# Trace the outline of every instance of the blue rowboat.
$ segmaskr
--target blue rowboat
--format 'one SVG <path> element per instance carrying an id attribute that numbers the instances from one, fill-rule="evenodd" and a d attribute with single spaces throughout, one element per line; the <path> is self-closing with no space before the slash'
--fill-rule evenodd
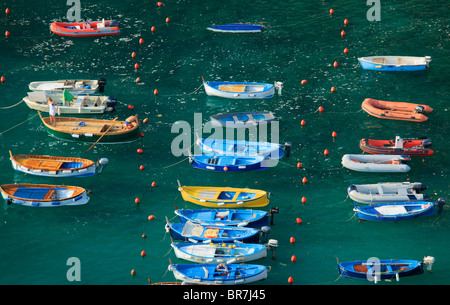
<path id="1" fill-rule="evenodd" d="M 206 28 L 209 30 L 214 32 L 233 33 L 254 33 L 261 32 L 264 28 L 265 27 L 261 25 L 251 24 L 236 23 L 234 24 L 216 25 L 208 27 Z"/>
<path id="2" fill-rule="evenodd" d="M 171 245 L 177 258 L 183 259 L 197 263 L 204 263 L 211 264 L 226 263 L 228 264 L 236 262 L 242 263 L 259 259 L 267 256 L 267 246 L 260 244 L 232 243 L 172 243 Z"/>
<path id="3" fill-rule="evenodd" d="M 284 146 L 280 144 L 276 143 L 263 142 L 245 141 L 232 140 L 222 139 L 211 139 L 197 138 L 197 144 L 201 149 L 202 153 L 209 155 L 220 154 L 222 155 L 245 156 L 263 155 L 265 158 L 277 159 L 282 158 L 284 155 L 283 147 L 291 147 L 288 143 Z"/>
<path id="4" fill-rule="evenodd" d="M 238 241 L 248 243 L 259 243 L 259 231 L 253 228 L 225 226 L 202 225 L 193 223 L 189 221 L 185 223 L 166 223 L 166 229 L 174 239 L 185 241 L 194 242 L 233 242 Z"/>
<path id="5" fill-rule="evenodd" d="M 181 223 L 185 223 L 188 221 L 199 224 L 206 225 L 238 226 L 239 227 L 253 227 L 253 228 L 265 226 L 269 224 L 267 211 L 246 209 L 243 210 L 237 209 L 178 209 L 174 211 L 178 216 Z"/>
<path id="6" fill-rule="evenodd" d="M 379 279 L 389 280 L 400 277 L 409 276 L 423 273 L 423 262 L 415 260 L 395 259 L 390 259 L 386 260 L 378 260 L 354 261 L 338 263 L 338 269 L 341 276 L 347 278 L 362 279 L 374 281 L 376 276 Z"/>
<path id="7" fill-rule="evenodd" d="M 430 56 L 421 57 L 403 56 L 374 56 L 370 57 L 365 57 L 357 58 L 362 68 L 366 70 L 387 71 L 417 71 L 424 70 L 429 67 L 429 63 L 431 60 Z"/>
<path id="8" fill-rule="evenodd" d="M 222 155 L 218 154 L 213 156 L 203 154 L 201 155 L 191 155 L 189 160 L 194 168 L 206 170 L 210 171 L 223 172 L 241 172 L 255 170 L 263 170 L 267 169 L 267 165 L 264 161 L 265 157 L 260 155 L 252 156 L 234 156 Z"/>
<path id="9" fill-rule="evenodd" d="M 277 119 L 276 118 L 271 111 L 258 111 L 254 112 L 245 112 L 231 113 L 219 114 L 211 116 L 211 121 L 212 127 L 222 127 L 239 128 L 243 128 L 257 126 L 267 124 L 269 124 Z"/>
<path id="10" fill-rule="evenodd" d="M 227 285 L 247 284 L 267 278 L 267 273 L 268 271 L 266 266 L 250 264 L 221 264 L 217 265 L 211 264 L 183 264 L 173 265 L 169 265 L 169 271 L 173 271 L 175 278 L 184 282 L 189 283 L 214 284 Z"/>
<path id="11" fill-rule="evenodd" d="M 410 219 L 418 217 L 430 216 L 437 213 L 441 213 L 445 200 L 441 197 L 436 203 L 424 201 L 399 202 L 371 205 L 359 207 L 355 205 L 354 210 L 359 220 L 385 221 L 383 222 L 392 221 L 397 221 Z"/>
<path id="12" fill-rule="evenodd" d="M 246 82 L 238 82 L 216 81 L 209 81 L 205 82 L 203 79 L 203 83 L 206 94 L 210 96 L 215 96 L 232 99 L 257 99 L 272 98 L 275 92 L 275 88 L 277 88 L 279 94 L 281 94 L 282 82 L 275 82 L 275 85 L 266 83 Z"/>

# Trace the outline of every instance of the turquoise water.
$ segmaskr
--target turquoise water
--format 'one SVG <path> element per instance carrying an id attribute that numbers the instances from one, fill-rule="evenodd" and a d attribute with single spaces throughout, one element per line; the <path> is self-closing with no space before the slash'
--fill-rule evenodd
<path id="1" fill-rule="evenodd" d="M 394 181 L 420 181 L 428 186 L 427 194 L 448 199 L 448 180 L 449 156 L 446 143 L 449 136 L 448 120 L 449 40 L 448 15 L 450 11 L 447 1 L 382 1 L 380 22 L 368 22 L 366 1 L 257 1 L 209 1 L 166 1 L 164 7 L 158 8 L 156 2 L 120 1 L 81 1 L 82 17 L 119 19 L 122 33 L 118 36 L 80 39 L 60 37 L 49 32 L 50 22 L 64 20 L 69 7 L 62 1 L 47 1 L 45 6 L 34 6 L 26 0 L 0 2 L 0 33 L 9 30 L 10 38 L 0 40 L 0 72 L 7 80 L 0 88 L 0 108 L 15 105 L 26 95 L 30 81 L 72 78 L 108 79 L 104 94 L 117 97 L 120 102 L 117 111 L 99 117 L 124 119 L 135 113 L 150 120 L 143 128 L 144 136 L 140 141 L 121 145 L 97 145 L 86 154 L 89 144 L 63 142 L 48 136 L 35 112 L 22 103 L 15 107 L 0 110 L 0 184 L 27 182 L 78 185 L 91 190 L 91 201 L 84 206 L 47 209 L 3 205 L 0 211 L 0 284 L 125 284 L 146 285 L 149 278 L 154 282 L 175 280 L 167 268 L 169 261 L 181 263 L 170 249 L 170 237 L 164 231 L 165 217 L 174 218 L 173 208 L 198 208 L 183 201 L 177 189 L 177 178 L 184 185 L 230 186 L 264 189 L 272 194 L 270 204 L 263 210 L 280 207 L 269 237 L 279 241 L 275 261 L 270 256 L 257 262 L 272 267 L 268 278 L 256 285 L 287 285 L 291 275 L 295 285 L 323 285 L 364 284 L 368 282 L 339 278 L 336 262 L 371 258 L 400 258 L 421 260 L 426 254 L 436 257 L 433 272 L 388 283 L 392 285 L 424 285 L 447 284 L 450 273 L 450 244 L 446 238 L 450 223 L 449 208 L 445 205 L 442 214 L 400 223 L 359 222 L 354 218 L 353 203 L 347 196 L 347 185 Z M 182 120 L 194 124 L 194 113 L 202 113 L 203 124 L 216 112 L 270 110 L 280 119 L 279 140 L 293 142 L 291 157 L 265 171 L 242 173 L 211 173 L 193 169 L 184 156 L 176 157 L 171 152 L 171 142 L 179 134 L 170 132 L 174 122 Z M 433 140 L 433 157 L 412 159 L 410 172 L 403 174 L 372 174 L 353 172 L 341 167 L 342 154 L 361 152 L 358 146 L 360 138 L 392 139 L 397 134 L 405 138 L 427 136 Z M 14 154 L 47 154 L 83 157 L 95 160 L 105 156 L 111 161 L 100 176 L 55 180 L 14 172 L 9 161 L 9 149 Z M 282 96 L 261 100 L 232 100 L 208 97 L 201 87 L 201 76 L 208 80 L 225 80 L 267 82 L 281 81 L 284 85 Z M 367 98 L 428 104 L 434 109 L 426 123 L 381 120 L 370 116 L 361 110 L 361 102 Z M 432 56 L 431 70 L 411 73 L 381 73 L 361 70 L 356 58 L 371 55 L 389 55 Z M 267 27 L 263 33 L 251 35 L 228 35 L 208 32 L 206 26 L 234 22 L 261 22 Z M 81 264 L 81 282 L 69 282 L 66 277 L 69 257 L 77 257 Z M 7 6 L 12 12 L 7 16 L 3 13 Z M 141 69 L 134 71 L 134 63 L 139 63 Z M 347 33 L 344 39 L 339 35 L 343 29 Z M 145 152 L 141 155 L 135 151 L 140 148 Z"/>

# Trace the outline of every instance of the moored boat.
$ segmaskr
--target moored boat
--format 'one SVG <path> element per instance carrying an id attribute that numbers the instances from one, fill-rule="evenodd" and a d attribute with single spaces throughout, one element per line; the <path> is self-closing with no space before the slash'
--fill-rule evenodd
<path id="1" fill-rule="evenodd" d="M 70 117 L 63 117 L 55 116 L 55 126 L 50 124 L 50 117 L 43 118 L 40 112 L 38 112 L 41 119 L 47 132 L 52 136 L 59 139 L 72 141 L 87 142 L 112 143 L 117 143 L 133 141 L 139 139 L 139 125 L 135 123 L 128 124 L 132 127 L 127 129 L 125 121 L 105 120 Z"/>
<path id="2" fill-rule="evenodd" d="M 218 187 L 192 186 L 182 186 L 178 181 L 179 185 L 178 191 L 179 190 L 184 200 L 190 202 L 203 206 L 215 208 L 227 208 L 250 207 L 262 207 L 268 205 L 269 201 L 267 191 L 244 188 Z"/>
<path id="3" fill-rule="evenodd" d="M 215 25 L 207 27 L 207 29 L 214 32 L 231 33 L 256 33 L 260 32 L 264 29 L 263 25 L 252 24 L 240 23 L 234 23 L 236 24 Z"/>
<path id="4" fill-rule="evenodd" d="M 369 184 L 357 185 L 350 185 L 347 190 L 349 197 L 356 202 L 368 204 L 373 204 L 395 202 L 420 201 L 424 201 L 432 199 L 429 196 L 419 193 L 428 188 L 425 185 L 419 182 L 388 182 L 384 183 Z"/>
<path id="5" fill-rule="evenodd" d="M 106 83 L 105 79 L 102 78 L 98 80 L 73 79 L 67 80 L 43 81 L 34 81 L 29 84 L 29 89 L 32 91 L 42 91 L 48 94 L 61 94 L 65 89 L 72 94 L 94 94 L 98 88 L 100 92 L 102 92 Z"/>
<path id="6" fill-rule="evenodd" d="M 369 98 L 366 98 L 362 103 L 361 108 L 367 113 L 372 116 L 383 119 L 387 119 L 407 121 L 420 122 L 424 122 L 429 119 L 422 113 L 430 113 L 434 110 L 428 105 L 403 102 L 398 102 L 378 100 Z"/>
<path id="7" fill-rule="evenodd" d="M 76 186 L 71 186 L 53 185 L 43 184 L 17 183 L 15 184 L 9 184 L 1 185 L 0 188 L 2 195 L 8 205 L 12 204 L 12 203 L 25 206 L 36 207 L 48 207 L 71 206 L 86 204 L 89 200 L 86 189 Z"/>
<path id="8" fill-rule="evenodd" d="M 53 22 L 50 26 L 50 30 L 54 33 L 60 36 L 77 37 L 87 37 L 104 36 L 115 35 L 120 34 L 120 29 L 118 25 L 118 21 L 114 20 L 101 20 L 103 21 L 83 22 Z"/>
<path id="9" fill-rule="evenodd" d="M 243 112 L 231 113 L 219 114 L 211 116 L 211 123 L 213 127 L 220 127 L 241 128 L 257 126 L 271 123 L 276 120 L 274 114 L 270 111 L 258 111 L 254 112 Z"/>
<path id="10" fill-rule="evenodd" d="M 203 81 L 204 88 L 207 95 L 233 99 L 258 99 L 269 98 L 273 97 L 275 92 L 276 87 L 281 95 L 282 83 L 276 81 L 275 84 L 262 83 L 250 82 L 238 82 L 216 81 Z"/>
<path id="11" fill-rule="evenodd" d="M 411 157 L 419 157 L 431 156 L 434 152 L 429 148 L 432 144 L 431 139 L 421 138 L 422 139 L 410 138 L 403 139 L 397 135 L 394 140 L 361 139 L 359 145 L 361 149 L 365 152 L 372 154 L 399 155 L 407 155 Z"/>
<path id="12" fill-rule="evenodd" d="M 221 172 L 242 172 L 256 170 L 266 170 L 268 166 L 264 156 L 259 155 L 251 156 L 230 156 L 226 154 L 216 154 L 212 156 L 205 154 L 199 155 L 190 155 L 189 160 L 193 167 L 199 169 L 210 171 Z"/>
<path id="13" fill-rule="evenodd" d="M 189 283 L 217 284 L 226 285 L 233 285 L 251 283 L 257 281 L 267 279 L 267 266 L 248 264 L 222 264 L 218 265 L 210 264 L 179 264 L 175 265 L 171 264 L 168 268 L 174 275 L 176 279 Z"/>
<path id="14" fill-rule="evenodd" d="M 441 198 L 436 202 L 426 201 L 398 202 L 362 206 L 355 206 L 353 210 L 356 212 L 356 215 L 359 220 L 366 220 L 387 222 L 388 221 L 398 221 L 433 215 L 437 213 L 441 213 L 445 200 Z"/>
<path id="15" fill-rule="evenodd" d="M 83 158 L 40 155 L 17 155 L 13 156 L 10 150 L 10 158 L 13 168 L 18 171 L 28 174 L 40 176 L 61 178 L 64 177 L 84 177 L 94 175 L 102 172 L 103 168 L 108 164 L 108 158 L 101 158 L 96 162 Z"/>
<path id="16" fill-rule="evenodd" d="M 429 63 L 431 60 L 430 56 L 421 57 L 405 56 L 373 56 L 369 57 L 365 57 L 357 58 L 362 68 L 366 70 L 389 71 L 415 71 L 424 70 L 429 67 Z"/>
<path id="17" fill-rule="evenodd" d="M 355 171 L 364 172 L 408 172 L 411 168 L 405 163 L 411 160 L 409 156 L 405 155 L 374 155 L 352 154 L 345 154 L 342 158 L 341 162 L 343 166 L 347 168 Z"/>
<path id="18" fill-rule="evenodd" d="M 194 223 L 205 225 L 223 225 L 227 226 L 250 227 L 256 228 L 257 227 L 267 226 L 269 223 L 267 211 L 246 209 L 178 209 L 173 212 L 179 217 L 180 222 L 183 223 L 190 221 Z"/>
<path id="19" fill-rule="evenodd" d="M 175 252 L 175 255 L 179 258 L 198 263 L 216 264 L 221 263 L 232 263 L 236 262 L 241 263 L 256 260 L 267 256 L 267 246 L 260 244 L 236 243 L 172 243 L 171 245 Z"/>

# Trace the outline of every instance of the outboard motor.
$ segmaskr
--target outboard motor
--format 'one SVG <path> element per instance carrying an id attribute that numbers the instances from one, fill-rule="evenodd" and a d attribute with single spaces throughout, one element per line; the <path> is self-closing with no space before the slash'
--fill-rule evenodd
<path id="1" fill-rule="evenodd" d="M 278 214 L 279 213 L 279 209 L 278 207 L 275 207 L 271 208 L 269 215 L 271 216 L 270 223 L 270 225 L 274 225 L 273 221 L 274 217 L 274 214 Z"/>
<path id="2" fill-rule="evenodd" d="M 444 198 L 440 198 L 437 200 L 438 208 L 437 212 L 440 213 L 442 212 L 443 206 L 445 204 L 445 200 Z"/>
<path id="3" fill-rule="evenodd" d="M 347 192 L 350 193 L 352 191 L 357 191 L 357 187 L 355 185 L 351 185 L 347 188 Z"/>
<path id="4" fill-rule="evenodd" d="M 8 197 L 8 198 L 5 199 L 5 201 L 8 206 L 12 204 L 12 199 Z"/>
<path id="5" fill-rule="evenodd" d="M 290 151 L 292 146 L 292 142 L 285 142 L 285 145 L 284 143 L 283 147 L 285 151 L 285 155 L 287 159 L 290 155 Z"/>
<path id="6" fill-rule="evenodd" d="M 106 158 L 102 158 L 97 161 L 97 173 L 101 173 L 104 167 L 108 164 L 109 160 Z"/>
<path id="7" fill-rule="evenodd" d="M 113 97 L 108 97 L 106 101 L 106 107 L 107 107 L 106 111 L 114 111 L 115 109 L 115 107 L 117 103 L 117 98 Z"/>
<path id="8" fill-rule="evenodd" d="M 106 84 L 106 80 L 105 78 L 101 78 L 98 80 L 99 92 L 104 92 L 104 88 Z"/>
<path id="9" fill-rule="evenodd" d="M 424 107 L 419 105 L 414 109 L 414 112 L 419 113 L 424 113 Z"/>
<path id="10" fill-rule="evenodd" d="M 282 96 L 281 95 L 282 89 L 283 88 L 283 84 L 282 82 L 278 82 L 278 81 L 274 83 L 275 88 L 278 90 L 278 95 Z"/>
<path id="11" fill-rule="evenodd" d="M 275 251 L 278 246 L 278 241 L 274 239 L 270 239 L 267 244 L 268 249 L 271 250 L 272 254 L 272 259 L 276 259 L 275 255 Z"/>
<path id="12" fill-rule="evenodd" d="M 427 189 L 427 186 L 421 183 L 416 182 L 412 184 L 412 186 L 413 190 L 417 192 L 418 193 Z"/>
<path id="13" fill-rule="evenodd" d="M 262 244 L 266 244 L 268 240 L 268 236 L 271 230 L 269 226 L 265 226 L 261 227 L 260 239 L 260 243 Z"/>
<path id="14" fill-rule="evenodd" d="M 430 139 L 425 139 L 422 141 L 422 145 L 424 148 L 428 148 L 432 146 L 432 140 Z"/>
<path id="15" fill-rule="evenodd" d="M 423 260 L 423 262 L 427 267 L 427 271 L 430 271 L 431 273 L 432 267 L 433 263 L 434 265 L 435 259 L 435 258 L 431 256 L 425 256 Z"/>
<path id="16" fill-rule="evenodd" d="M 117 27 L 118 25 L 118 21 L 116 20 L 111 20 L 109 24 L 109 27 Z"/>

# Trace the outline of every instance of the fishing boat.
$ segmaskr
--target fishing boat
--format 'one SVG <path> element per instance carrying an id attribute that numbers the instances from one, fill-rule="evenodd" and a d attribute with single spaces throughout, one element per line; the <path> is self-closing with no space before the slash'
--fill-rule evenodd
<path id="1" fill-rule="evenodd" d="M 202 153 L 209 155 L 219 154 L 223 155 L 244 156 L 261 155 L 266 158 L 275 159 L 283 158 L 284 154 L 283 147 L 290 150 L 291 144 L 287 143 L 283 145 L 277 143 L 261 142 L 249 141 L 229 140 L 225 139 L 197 138 L 196 144 L 201 148 Z"/>
<path id="2" fill-rule="evenodd" d="M 203 79 L 203 84 L 207 95 L 211 96 L 215 96 L 232 99 L 261 99 L 274 97 L 275 89 L 278 89 L 278 93 L 281 94 L 282 84 L 281 82 L 275 82 L 275 84 L 262 83 L 250 82 L 238 82 L 216 81 L 209 81 L 205 82 Z"/>
<path id="3" fill-rule="evenodd" d="M 399 280 L 400 277 L 415 275 L 423 273 L 423 266 L 425 263 L 417 260 L 395 259 L 377 260 L 361 260 L 338 263 L 338 269 L 341 276 L 345 278 L 361 279 L 373 281 L 382 280 L 388 280 L 395 279 Z"/>
<path id="4" fill-rule="evenodd" d="M 430 56 L 421 57 L 403 56 L 373 56 L 369 57 L 365 57 L 357 58 L 362 68 L 366 70 L 389 71 L 415 71 L 424 70 L 429 67 L 429 63 L 431 60 Z"/>
<path id="5" fill-rule="evenodd" d="M 231 33 L 256 33 L 260 32 L 264 29 L 263 25 L 252 24 L 240 23 L 234 23 L 236 24 L 215 25 L 207 27 L 207 30 L 214 31 L 212 32 Z"/>
<path id="6" fill-rule="evenodd" d="M 29 108 L 35 110 L 43 112 L 49 112 L 47 98 L 50 97 L 58 106 L 58 114 L 101 114 L 114 111 L 118 100 L 114 97 L 93 95 L 78 95 L 74 96 L 69 93 L 61 94 L 47 94 L 43 91 L 38 91 L 36 92 L 29 92 L 27 96 L 23 98 L 23 100 Z"/>
<path id="7" fill-rule="evenodd" d="M 218 127 L 241 128 L 247 128 L 271 123 L 276 120 L 274 114 L 270 111 L 258 111 L 254 112 L 245 112 L 231 113 L 219 114 L 211 116 L 211 121 L 212 127 Z"/>
<path id="8" fill-rule="evenodd" d="M 171 264 L 168 269 L 173 272 L 176 279 L 189 283 L 217 284 L 224 285 L 232 285 L 252 283 L 253 282 L 266 279 L 268 270 L 266 266 L 249 264 L 222 264 L 218 265 L 210 264 L 179 264 L 175 265 Z"/>
<path id="9" fill-rule="evenodd" d="M 384 221 L 382 222 L 393 221 L 398 221 L 433 215 L 437 213 L 441 213 L 445 201 L 442 197 L 437 202 L 425 201 L 401 202 L 386 203 L 363 206 L 360 207 L 355 205 L 354 210 L 359 220 Z"/>
<path id="10" fill-rule="evenodd" d="M 6 184 L 0 186 L 0 190 L 4 199 L 8 205 L 15 204 L 33 207 L 47 207 L 70 206 L 81 205 L 86 204 L 89 200 L 86 189 L 76 186 L 51 185 L 45 184 L 15 183 L 17 184 Z"/>
<path id="11" fill-rule="evenodd" d="M 394 140 L 361 139 L 359 145 L 361 149 L 365 152 L 372 154 L 399 155 L 407 155 L 411 157 L 419 157 L 431 156 L 434 152 L 429 148 L 432 144 L 432 141 L 430 139 L 422 138 L 419 139 L 415 138 L 407 138 L 403 139 L 397 135 Z"/>
<path id="12" fill-rule="evenodd" d="M 358 185 L 350 185 L 347 190 L 349 197 L 353 200 L 360 203 L 373 204 L 395 202 L 420 201 L 424 201 L 432 199 L 428 196 L 420 193 L 428 187 L 419 182 L 387 182 L 385 183 L 368 184 Z"/>
<path id="13" fill-rule="evenodd" d="M 181 193 L 182 197 L 185 201 L 191 202 L 203 206 L 213 208 L 218 208 L 261 207 L 268 205 L 269 201 L 267 191 L 244 188 L 218 187 L 192 186 L 182 186 L 178 180 L 178 189 Z"/>
<path id="14" fill-rule="evenodd" d="M 190 221 L 194 223 L 205 225 L 223 225 L 227 226 L 250 227 L 256 228 L 257 227 L 267 226 L 269 224 L 268 215 L 266 211 L 246 209 L 178 209 L 173 212 L 179 217 L 180 222 L 183 223 Z"/>
<path id="15" fill-rule="evenodd" d="M 63 178 L 64 177 L 83 177 L 90 176 L 101 173 L 103 169 L 108 163 L 108 158 L 102 158 L 95 162 L 84 158 L 51 156 L 43 155 L 17 155 L 13 156 L 10 150 L 10 159 L 14 170 L 28 174 L 39 176 Z"/>
<path id="16" fill-rule="evenodd" d="M 55 126 L 50 124 L 50 117 L 43 118 L 40 112 L 38 112 L 41 119 L 47 132 L 52 136 L 59 139 L 71 141 L 85 142 L 113 143 L 134 141 L 139 138 L 139 125 L 134 123 L 128 124 L 132 127 L 130 129 L 126 129 L 125 121 L 105 120 L 83 118 L 67 117 L 55 117 Z"/>
<path id="17" fill-rule="evenodd" d="M 194 168 L 210 171 L 221 172 L 242 172 L 256 170 L 266 170 L 268 166 L 265 161 L 265 157 L 260 155 L 250 156 L 231 156 L 224 154 L 216 154 L 212 156 L 205 154 L 199 155 L 189 155 L 189 161 Z"/>
<path id="18" fill-rule="evenodd" d="M 406 155 L 374 155 L 352 154 L 345 154 L 342 158 L 341 164 L 345 167 L 352 170 L 362 172 L 408 172 L 411 168 L 405 163 L 410 161 L 410 157 Z"/>
<path id="19" fill-rule="evenodd" d="M 424 122 L 429 119 L 423 113 L 430 113 L 434 110 L 428 105 L 403 102 L 398 102 L 378 100 L 369 98 L 366 98 L 362 103 L 361 108 L 367 113 L 372 116 L 383 119 L 399 120 L 403 121 Z"/>
<path id="20" fill-rule="evenodd" d="M 172 243 L 171 245 L 177 258 L 186 260 L 197 263 L 213 264 L 224 263 L 228 264 L 237 262 L 242 263 L 251 261 L 266 257 L 267 255 L 267 246 L 260 244 L 234 243 Z"/>
<path id="21" fill-rule="evenodd" d="M 102 78 L 98 80 L 92 80 L 76 79 L 66 80 L 44 81 L 34 81 L 29 84 L 29 90 L 34 91 L 42 91 L 48 94 L 61 94 L 65 90 L 72 94 L 76 95 L 81 94 L 94 94 L 97 90 L 102 91 L 106 84 L 106 80 Z"/>
<path id="22" fill-rule="evenodd" d="M 167 222 L 166 227 L 166 232 L 169 232 L 172 238 L 184 241 L 193 242 L 230 242 L 259 243 L 259 231 L 253 228 L 239 227 L 206 225 L 196 224 L 190 221 L 183 223 L 171 223 Z"/>
<path id="23" fill-rule="evenodd" d="M 50 31 L 60 36 L 77 37 L 87 37 L 104 36 L 115 35 L 120 34 L 120 29 L 118 25 L 118 21 L 114 20 L 101 20 L 103 21 L 83 22 L 55 22 L 51 23 L 50 27 Z"/>

